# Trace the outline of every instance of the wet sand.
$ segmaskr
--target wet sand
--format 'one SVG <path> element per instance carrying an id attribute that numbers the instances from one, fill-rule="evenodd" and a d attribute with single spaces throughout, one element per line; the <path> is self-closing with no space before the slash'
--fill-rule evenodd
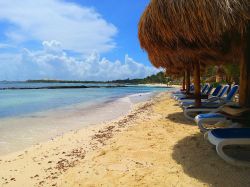
<path id="1" fill-rule="evenodd" d="M 48 142 L 40 144 L 19 153 L 15 153 L 0 157 L 0 184 L 3 186 L 249 186 L 250 182 L 249 176 L 250 172 L 250 168 L 240 168 L 229 165 L 218 157 L 213 147 L 207 142 L 206 142 L 196 126 L 191 122 L 185 119 L 181 110 L 174 101 L 169 98 L 169 94 L 163 93 L 150 101 L 138 104 L 129 114 L 115 121 L 96 125 L 68 133 L 54 139 Z"/>

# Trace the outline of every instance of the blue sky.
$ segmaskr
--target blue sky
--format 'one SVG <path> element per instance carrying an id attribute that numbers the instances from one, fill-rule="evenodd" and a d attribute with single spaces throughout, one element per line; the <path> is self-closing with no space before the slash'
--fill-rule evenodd
<path id="1" fill-rule="evenodd" d="M 99 0 L 39 0 L 35 1 L 31 0 L 14 0 L 4 1 L 0 0 L 1 11 L 0 14 L 0 80 L 52 79 L 89 80 L 109 80 L 131 78 L 141 78 L 150 75 L 159 71 L 152 67 L 147 57 L 147 54 L 141 50 L 137 36 L 137 27 L 139 19 L 149 0 L 141 0 L 137 1 L 127 0 L 107 0 L 103 1 Z"/>
<path id="2" fill-rule="evenodd" d="M 115 38 L 117 42 L 117 48 L 111 52 L 106 55 L 113 60 L 118 58 L 122 58 L 126 53 L 133 57 L 136 60 L 146 64 L 150 66 L 150 62 L 148 61 L 146 53 L 143 53 L 140 47 L 137 35 L 137 28 L 138 22 L 142 13 L 150 0 L 140 0 L 136 1 L 132 0 L 105 0 L 105 3 L 100 3 L 100 0 L 78 0 L 76 2 L 84 6 L 84 5 L 94 7 L 98 12 L 102 14 L 105 19 L 109 22 L 114 24 L 118 28 L 118 32 Z"/>

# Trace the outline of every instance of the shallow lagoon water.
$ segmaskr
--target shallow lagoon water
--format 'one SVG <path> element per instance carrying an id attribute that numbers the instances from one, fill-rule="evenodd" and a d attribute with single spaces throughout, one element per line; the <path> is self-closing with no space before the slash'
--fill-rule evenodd
<path id="1" fill-rule="evenodd" d="M 0 90 L 0 154 L 5 154 L 24 149 L 35 144 L 48 140 L 69 131 L 79 129 L 89 125 L 112 120 L 128 113 L 134 103 L 148 100 L 154 95 L 159 92 L 170 90 L 169 88 L 134 86 L 129 86 L 125 87 L 103 88 L 64 89 L 60 89 L 24 90 Z"/>
<path id="2" fill-rule="evenodd" d="M 122 97 L 132 94 L 139 93 L 144 93 L 162 91 L 166 90 L 166 88 L 140 87 L 131 86 L 126 87 L 104 88 L 94 88 L 72 89 L 45 89 L 37 90 L 33 89 L 29 90 L 0 90 L 0 118 L 16 116 L 28 114 L 32 112 L 37 112 L 44 111 L 56 108 L 80 103 L 84 103 L 87 105 L 94 103 L 98 103 L 116 99 Z M 17 87 L 44 86 L 44 84 L 39 84 L 35 85 L 35 83 L 28 84 L 20 83 L 19 84 L 15 83 L 12 86 L 9 82 L 8 85 L 4 84 L 0 84 L 0 87 L 8 86 L 9 87 Z M 58 82 L 57 85 L 61 85 Z M 45 85 L 48 86 L 48 84 Z"/>

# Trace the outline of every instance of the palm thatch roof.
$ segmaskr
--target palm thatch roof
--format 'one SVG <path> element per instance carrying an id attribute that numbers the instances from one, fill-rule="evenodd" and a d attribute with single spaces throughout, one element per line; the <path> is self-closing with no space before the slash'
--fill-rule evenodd
<path id="1" fill-rule="evenodd" d="M 156 29 L 158 29 L 159 35 L 162 36 L 165 41 L 173 41 L 169 43 L 174 43 L 183 39 L 186 41 L 199 45 L 204 46 L 204 44 L 213 44 L 215 40 L 219 41 L 222 35 L 229 30 L 234 30 L 240 33 L 244 33 L 246 27 L 245 23 L 250 17 L 249 8 L 250 4 L 249 0 L 151 0 L 151 3 L 149 7 Z"/>
<path id="2" fill-rule="evenodd" d="M 199 98 L 200 92 L 200 64 L 220 64 L 230 62 L 230 60 L 241 62 L 242 57 L 247 59 L 248 55 L 242 55 L 245 50 L 243 37 L 250 33 L 249 23 L 250 15 L 250 0 L 151 0 L 151 1 L 142 16 L 139 23 L 139 38 L 141 47 L 147 51 L 151 60 L 157 67 L 165 67 L 169 66 L 175 70 L 177 62 L 182 64 L 184 69 L 186 63 L 194 65 L 195 95 Z M 243 90 L 249 89 L 250 96 L 250 87 L 243 80 L 244 86 L 241 85 L 241 95 L 245 95 Z M 163 54 L 166 55 L 166 61 L 156 61 L 154 56 L 158 56 Z M 250 79 L 250 65 L 248 78 L 248 72 L 243 74 L 241 81 L 245 75 L 246 80 Z M 196 106 L 200 106 L 200 100 L 196 99 Z M 248 64 L 244 61 L 243 65 L 248 69 Z M 244 103 L 246 99 L 243 99 L 241 103 Z M 250 107 L 250 98 L 248 104 Z"/>
<path id="3" fill-rule="evenodd" d="M 240 52 L 241 41 L 239 35 L 232 37 L 231 33 L 244 33 L 245 29 L 245 23 L 249 18 L 249 0 L 205 0 L 201 1 L 193 0 L 152 0 L 144 12 L 139 23 L 139 30 L 138 34 L 141 46 L 144 49 L 149 53 L 150 59 L 152 59 L 154 55 L 158 56 L 165 53 L 169 59 L 174 59 L 179 62 L 188 62 L 199 61 L 200 63 L 211 64 L 220 64 L 228 62 L 237 57 Z M 173 62 L 167 63 L 164 60 L 164 63 L 154 61 L 154 65 L 157 67 L 161 67 L 167 65 L 173 67 Z"/>

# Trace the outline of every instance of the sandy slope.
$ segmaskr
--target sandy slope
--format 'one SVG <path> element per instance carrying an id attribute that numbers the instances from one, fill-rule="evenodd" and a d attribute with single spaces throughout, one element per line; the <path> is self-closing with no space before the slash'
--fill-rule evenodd
<path id="1" fill-rule="evenodd" d="M 80 131 L 67 134 L 50 142 L 38 145 L 17 156 L 17 154 L 9 155 L 4 158 L 0 158 L 0 181 L 3 186 L 249 186 L 250 182 L 250 169 L 233 167 L 227 164 L 217 156 L 214 149 L 205 141 L 195 125 L 185 119 L 180 109 L 173 100 L 170 100 L 168 94 L 163 94 L 152 101 L 142 104 L 127 116 L 115 122 L 104 124 Z"/>

